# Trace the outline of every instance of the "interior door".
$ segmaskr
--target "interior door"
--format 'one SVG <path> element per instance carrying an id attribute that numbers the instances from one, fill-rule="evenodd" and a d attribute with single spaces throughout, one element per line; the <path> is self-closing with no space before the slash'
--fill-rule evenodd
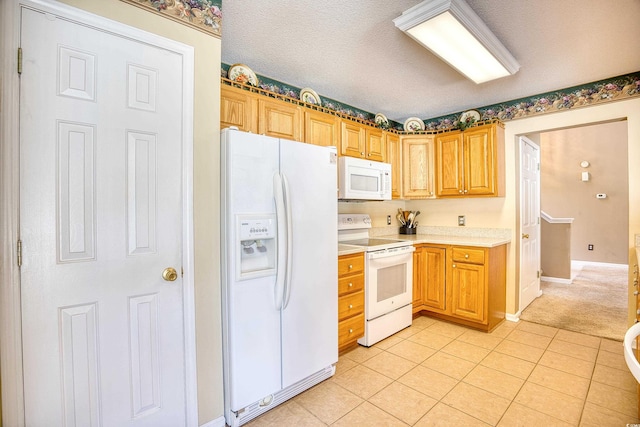
<path id="1" fill-rule="evenodd" d="M 26 425 L 105 426 L 178 426 L 186 424 L 185 402 L 186 398 L 182 266 L 182 210 L 183 78 L 183 57 L 179 54 L 61 17 L 24 8 L 22 13 L 21 42 L 24 63 L 21 77 L 20 110 L 20 233 L 24 248 L 21 275 L 25 411 Z"/>
<path id="2" fill-rule="evenodd" d="M 523 310 L 536 298 L 540 295 L 540 219 L 540 173 L 539 169 L 540 159 L 540 148 L 526 137 L 520 137 L 521 159 L 521 164 L 520 223 L 520 302 L 519 311 Z"/>

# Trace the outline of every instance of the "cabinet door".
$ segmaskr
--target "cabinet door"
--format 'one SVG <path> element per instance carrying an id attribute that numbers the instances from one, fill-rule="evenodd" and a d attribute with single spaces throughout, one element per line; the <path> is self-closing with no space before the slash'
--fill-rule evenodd
<path id="1" fill-rule="evenodd" d="M 402 172 L 403 176 L 402 183 L 403 197 L 409 199 L 422 199 L 434 197 L 434 140 L 432 136 L 426 135 L 418 136 L 406 136 L 402 137 Z"/>
<path id="2" fill-rule="evenodd" d="M 452 308 L 452 314 L 457 317 L 478 322 L 485 322 L 485 266 L 472 264 L 460 263 L 452 263 L 451 268 Z"/>
<path id="3" fill-rule="evenodd" d="M 446 306 L 445 256 L 446 252 L 446 248 L 428 247 L 423 248 L 424 253 L 423 257 L 422 280 L 422 301 L 424 305 L 437 311 L 445 312 Z"/>
<path id="4" fill-rule="evenodd" d="M 365 131 L 363 127 L 357 123 L 346 121 L 341 121 L 341 137 L 340 154 L 346 156 L 364 158 L 365 152 Z"/>
<path id="5" fill-rule="evenodd" d="M 465 170 L 464 169 L 465 185 L 464 191 L 465 195 L 493 195 L 496 191 L 495 153 L 492 126 L 482 126 L 477 128 L 473 128 L 464 132 Z"/>
<path id="6" fill-rule="evenodd" d="M 375 128 L 370 127 L 366 127 L 365 132 L 365 157 L 369 160 L 381 162 L 385 161 L 384 139 L 382 130 Z"/>
<path id="7" fill-rule="evenodd" d="M 392 196 L 393 199 L 397 199 L 402 198 L 402 189 L 401 185 L 402 179 L 401 146 L 399 137 L 397 135 L 385 132 L 386 157 L 386 161 L 391 164 L 391 174 Z"/>
<path id="8" fill-rule="evenodd" d="M 437 189 L 436 193 L 438 197 L 445 196 L 458 196 L 463 195 L 463 162 L 464 158 L 463 154 L 462 137 L 462 133 L 457 131 L 441 134 L 436 136 L 436 164 L 437 176 L 436 183 Z"/>
<path id="9" fill-rule="evenodd" d="M 412 279 L 413 305 L 413 313 L 420 311 L 422 307 L 423 303 L 422 296 L 423 292 L 422 291 L 423 263 L 425 252 L 423 247 L 417 246 L 413 254 L 413 275 Z"/>
<path id="10" fill-rule="evenodd" d="M 256 113 L 257 105 L 257 99 L 255 95 L 243 90 L 227 86 L 221 86 L 220 124 L 221 129 L 233 126 L 237 126 L 239 130 L 243 131 L 257 133 L 257 117 Z"/>
<path id="11" fill-rule="evenodd" d="M 339 120 L 336 116 L 312 110 L 313 111 L 305 111 L 304 142 L 322 146 L 339 146 Z"/>
<path id="12" fill-rule="evenodd" d="M 259 99 L 258 104 L 258 133 L 280 138 L 297 141 L 302 141 L 302 114 L 299 106 L 276 100 L 266 99 Z"/>

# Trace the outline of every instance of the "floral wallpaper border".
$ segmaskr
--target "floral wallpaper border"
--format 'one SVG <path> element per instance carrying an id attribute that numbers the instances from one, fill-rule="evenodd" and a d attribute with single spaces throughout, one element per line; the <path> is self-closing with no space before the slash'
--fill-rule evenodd
<path id="1" fill-rule="evenodd" d="M 550 113 L 624 99 L 631 97 L 640 96 L 640 71 L 633 73 L 564 89 L 477 108 L 481 116 L 480 121 L 486 121 L 498 119 L 503 122 L 536 115 Z M 340 102 L 332 99 L 321 96 L 321 102 L 323 107 L 349 116 L 374 122 L 374 114 Z M 300 89 L 258 74 L 259 88 L 299 100 Z M 463 111 L 425 120 L 425 131 L 438 131 L 466 126 L 458 122 Z M 389 119 L 389 127 L 397 131 L 404 132 L 403 124 Z M 230 65 L 223 63 L 221 67 L 221 76 L 227 79 L 227 73 Z"/>
<path id="2" fill-rule="evenodd" d="M 222 0 L 120 0 L 125 2 L 176 21 L 217 37 L 221 38 L 222 22 Z"/>

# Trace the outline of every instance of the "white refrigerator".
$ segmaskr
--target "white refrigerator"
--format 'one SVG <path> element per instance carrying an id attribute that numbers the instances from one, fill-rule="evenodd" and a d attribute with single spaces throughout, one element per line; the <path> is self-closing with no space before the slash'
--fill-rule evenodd
<path id="1" fill-rule="evenodd" d="M 252 134 L 229 128 L 221 131 L 221 195 L 223 351 L 225 419 L 230 426 L 241 425 L 334 374 L 337 360 L 337 174 L 336 149 Z"/>

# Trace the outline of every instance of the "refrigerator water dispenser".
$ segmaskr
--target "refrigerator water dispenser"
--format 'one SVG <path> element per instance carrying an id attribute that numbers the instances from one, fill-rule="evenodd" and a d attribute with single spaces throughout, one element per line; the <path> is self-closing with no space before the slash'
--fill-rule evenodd
<path id="1" fill-rule="evenodd" d="M 258 277 L 274 275 L 276 271 L 276 218 L 274 214 L 259 215 L 253 214 L 251 215 L 237 215 L 237 220 L 238 228 L 237 233 L 238 243 L 237 250 L 239 254 L 237 268 L 238 280 L 245 280 Z"/>

